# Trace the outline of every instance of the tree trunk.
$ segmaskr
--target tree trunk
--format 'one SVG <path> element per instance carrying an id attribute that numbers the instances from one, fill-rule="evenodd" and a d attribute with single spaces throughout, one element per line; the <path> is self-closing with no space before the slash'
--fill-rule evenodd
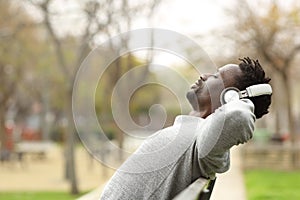
<path id="1" fill-rule="evenodd" d="M 41 129 L 42 135 L 42 140 L 47 141 L 51 140 L 50 139 L 50 127 L 49 120 L 47 116 L 50 110 L 49 99 L 48 93 L 44 93 L 46 94 L 42 94 L 42 104 L 43 108 L 42 113 Z"/>
<path id="2" fill-rule="evenodd" d="M 76 132 L 72 113 L 72 88 L 68 90 L 66 100 L 67 98 L 66 105 L 66 114 L 68 122 L 68 124 L 66 128 L 66 150 L 65 154 L 66 162 L 66 176 L 67 178 L 70 182 L 70 187 L 71 194 L 78 194 L 79 192 L 77 185 L 76 169 L 75 162 L 75 157 L 74 146 L 76 142 L 75 140 L 75 136 Z"/>
<path id="3" fill-rule="evenodd" d="M 6 144 L 6 140 L 7 136 L 6 138 L 5 127 L 5 122 L 4 118 L 5 120 L 4 113 L 6 112 L 0 112 L 1 113 L 0 118 L 0 161 L 5 160 Z"/>
<path id="4" fill-rule="evenodd" d="M 297 162 L 297 155 L 295 150 L 294 149 L 296 146 L 296 133 L 295 129 L 294 116 L 292 110 L 292 103 L 291 90 L 290 83 L 288 77 L 288 75 L 286 71 L 283 72 L 285 73 L 282 73 L 284 87 L 286 90 L 286 99 L 287 105 L 288 123 L 289 131 L 291 144 L 292 146 L 291 159 L 291 163 L 293 168 L 296 168 Z"/>

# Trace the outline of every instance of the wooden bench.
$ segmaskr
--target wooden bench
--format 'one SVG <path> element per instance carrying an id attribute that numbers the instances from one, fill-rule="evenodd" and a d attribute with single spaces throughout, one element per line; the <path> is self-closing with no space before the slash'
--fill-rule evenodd
<path id="1" fill-rule="evenodd" d="M 292 153 L 295 153 L 297 156 L 297 167 L 300 167 L 300 145 L 293 146 L 289 144 L 277 144 L 269 143 L 261 144 L 251 143 L 244 145 L 241 152 L 242 154 L 242 166 L 245 170 L 249 169 L 264 168 L 269 168 L 279 170 L 288 170 L 292 169 L 291 160 Z"/>
<path id="2" fill-rule="evenodd" d="M 209 200 L 215 183 L 215 180 L 210 180 L 202 178 L 199 178 L 190 185 L 184 190 L 176 196 L 173 200 Z"/>
<path id="3" fill-rule="evenodd" d="M 174 196 L 173 200 L 209 200 L 210 197 L 214 186 L 215 180 L 211 181 L 207 179 L 201 178 L 200 178 L 195 181 L 188 187 L 180 193 L 175 197 Z M 97 189 L 77 199 L 78 200 L 98 200 L 100 196 L 102 188 L 97 188 Z"/>
<path id="4" fill-rule="evenodd" d="M 23 141 L 25 142 L 20 142 L 16 144 L 14 152 L 15 153 L 17 154 L 19 162 L 20 161 L 22 161 L 24 155 L 29 154 L 36 155 L 40 158 L 43 158 L 46 154 L 54 145 L 52 142 L 36 141 Z"/>

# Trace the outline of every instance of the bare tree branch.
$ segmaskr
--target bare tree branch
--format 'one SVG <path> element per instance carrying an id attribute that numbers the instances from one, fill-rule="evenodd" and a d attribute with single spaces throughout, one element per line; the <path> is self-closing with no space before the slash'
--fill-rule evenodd
<path id="1" fill-rule="evenodd" d="M 56 56 L 57 56 L 59 68 L 61 69 L 63 74 L 65 75 L 63 76 L 69 80 L 69 81 L 72 80 L 72 75 L 68 69 L 67 66 L 65 59 L 63 55 L 63 50 L 61 42 L 55 32 L 51 24 L 50 20 L 49 5 L 51 1 L 49 0 L 45 0 L 45 1 L 39 4 L 35 3 L 32 4 L 35 5 L 39 7 L 43 12 L 44 16 L 44 23 L 52 40 L 53 40 L 55 51 Z"/>

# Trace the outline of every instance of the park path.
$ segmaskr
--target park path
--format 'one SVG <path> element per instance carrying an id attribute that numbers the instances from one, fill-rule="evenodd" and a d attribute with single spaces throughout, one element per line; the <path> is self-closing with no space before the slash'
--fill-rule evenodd
<path id="1" fill-rule="evenodd" d="M 11 191 L 69 191 L 69 183 L 64 178 L 64 164 L 63 148 L 59 145 L 55 145 L 49 151 L 43 159 L 37 157 L 33 155 L 26 155 L 21 163 L 14 159 L 8 163 L 0 163 L 0 192 Z M 102 165 L 97 161 L 91 158 L 91 157 L 84 147 L 78 147 L 75 152 L 76 156 L 76 167 L 78 183 L 78 186 L 81 191 L 89 191 L 93 189 L 105 184 L 114 171 Z"/>
<path id="2" fill-rule="evenodd" d="M 222 174 L 217 174 L 217 179 L 210 200 L 246 200 L 246 192 L 243 173 L 241 165 L 241 146 L 234 146 L 231 150 L 231 165 L 229 171 L 226 172 Z"/>

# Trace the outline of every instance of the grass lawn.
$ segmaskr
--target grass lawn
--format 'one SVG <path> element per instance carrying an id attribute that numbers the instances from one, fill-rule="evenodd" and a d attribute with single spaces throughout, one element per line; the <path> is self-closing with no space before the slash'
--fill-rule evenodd
<path id="1" fill-rule="evenodd" d="M 247 193 L 248 200 L 289 200 L 300 199 L 300 171 L 296 172 L 284 172 L 280 171 L 262 170 L 254 170 L 252 171 L 248 171 L 245 173 L 245 177 Z"/>
<path id="2" fill-rule="evenodd" d="M 71 195 L 65 192 L 0 192 L 0 199 L 7 200 L 74 200 L 77 198 L 78 198 L 83 195 L 83 193 L 78 195 Z"/>

